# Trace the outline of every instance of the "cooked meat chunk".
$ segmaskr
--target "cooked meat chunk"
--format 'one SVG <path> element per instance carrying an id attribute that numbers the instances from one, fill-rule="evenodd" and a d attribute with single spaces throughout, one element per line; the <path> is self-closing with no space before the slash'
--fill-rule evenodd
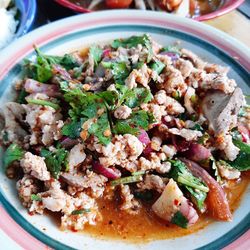
<path id="1" fill-rule="evenodd" d="M 219 170 L 220 176 L 221 176 L 226 179 L 230 180 L 234 179 L 238 179 L 239 178 L 241 174 L 240 171 L 236 169 L 231 167 L 230 165 L 225 162 L 221 161 L 218 161 L 216 164 Z"/>
<path id="2" fill-rule="evenodd" d="M 31 154 L 33 153 L 27 152 L 26 152 L 23 159 L 20 162 L 20 164 L 23 169 L 25 173 L 29 174 L 34 177 L 42 181 L 45 181 L 50 179 L 50 174 L 47 169 L 44 159 L 44 158 Z"/>
<path id="3" fill-rule="evenodd" d="M 160 193 L 162 193 L 165 187 L 165 184 L 162 178 L 159 176 L 151 174 L 152 175 L 147 174 L 142 182 L 138 183 L 137 185 L 140 190 L 155 190 Z"/>
<path id="4" fill-rule="evenodd" d="M 27 131 L 26 131 L 22 128 L 21 123 L 25 123 L 23 121 L 23 117 L 25 114 L 25 109 L 21 106 L 23 105 L 13 102 L 9 102 L 5 104 L 5 105 L 2 109 L 2 115 L 4 119 L 4 128 L 1 132 L 1 136 L 2 140 L 5 144 L 12 143 L 19 143 L 19 144 L 23 143 L 25 137 L 28 135 Z"/>
<path id="5" fill-rule="evenodd" d="M 227 95 L 220 91 L 216 91 L 208 92 L 203 100 L 202 107 L 203 112 L 206 118 L 208 119 L 210 128 L 214 131 L 217 136 L 222 133 L 226 133 L 229 129 L 236 126 L 237 122 L 237 116 L 241 107 L 243 106 L 244 102 L 244 97 L 241 88 L 236 88 L 232 95 Z"/>
<path id="6" fill-rule="evenodd" d="M 130 187 L 127 185 L 121 185 L 120 188 L 122 203 L 120 207 L 121 210 L 124 210 L 131 214 L 135 214 L 139 212 L 140 207 L 141 207 L 139 202 L 136 200 L 135 200 L 134 196 L 131 192 Z"/>
<path id="7" fill-rule="evenodd" d="M 20 199 L 23 205 L 24 206 L 28 208 L 32 205 L 31 195 L 34 194 L 38 193 L 39 189 L 38 182 L 35 178 L 27 174 L 25 174 L 22 179 L 18 180 L 16 184 L 16 186 L 18 193 Z"/>
<path id="8" fill-rule="evenodd" d="M 126 119 L 131 115 L 132 111 L 132 109 L 125 105 L 123 105 L 119 107 L 115 110 L 114 115 L 117 119 Z"/>
<path id="9" fill-rule="evenodd" d="M 75 167 L 76 167 L 84 161 L 86 157 L 86 155 L 84 151 L 85 148 L 83 144 L 77 144 L 70 150 L 68 158 L 69 171 L 70 173 L 74 173 L 75 171 Z"/>
<path id="10" fill-rule="evenodd" d="M 206 63 L 195 54 L 189 50 L 185 49 L 181 49 L 182 57 L 185 58 L 189 59 L 194 65 L 197 69 L 203 69 L 205 67 Z"/>
<path id="11" fill-rule="evenodd" d="M 69 173 L 63 173 L 61 176 L 65 182 L 74 187 L 83 188 L 83 189 L 90 188 L 90 190 L 92 194 L 95 198 L 102 196 L 104 189 L 105 183 L 109 180 L 105 177 L 97 174 L 92 171 L 88 171 L 87 169 L 87 172 L 85 176 L 79 175 L 73 175 Z"/>
<path id="12" fill-rule="evenodd" d="M 197 138 L 202 136 L 202 133 L 200 131 L 183 128 L 181 129 L 174 128 L 170 128 L 172 129 L 168 129 L 169 132 L 175 135 L 178 135 L 184 138 L 188 141 L 196 140 Z"/>

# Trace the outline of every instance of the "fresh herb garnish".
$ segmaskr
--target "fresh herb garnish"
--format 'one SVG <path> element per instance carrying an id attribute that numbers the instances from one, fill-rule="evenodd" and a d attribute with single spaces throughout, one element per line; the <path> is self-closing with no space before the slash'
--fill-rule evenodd
<path id="1" fill-rule="evenodd" d="M 76 210 L 72 211 L 71 215 L 78 215 L 91 212 L 91 209 L 78 209 L 80 210 Z"/>
<path id="2" fill-rule="evenodd" d="M 171 221 L 171 223 L 175 224 L 183 228 L 187 228 L 188 222 L 187 218 L 179 211 L 177 211 L 174 215 Z"/>
<path id="3" fill-rule="evenodd" d="M 26 101 L 27 99 L 27 103 L 32 104 L 40 105 L 44 106 L 48 106 L 51 107 L 56 110 L 60 108 L 60 106 L 56 103 L 49 101 L 44 100 L 36 99 L 27 98 Z"/>
<path id="4" fill-rule="evenodd" d="M 41 156 L 45 158 L 45 162 L 48 169 L 51 173 L 54 178 L 58 179 L 60 171 L 64 168 L 67 168 L 67 162 L 66 160 L 68 153 L 64 148 L 59 148 L 54 152 L 52 152 L 46 149 L 42 149 L 41 152 Z"/>
<path id="5" fill-rule="evenodd" d="M 6 150 L 3 157 L 3 164 L 4 168 L 6 168 L 10 165 L 15 161 L 20 160 L 23 158 L 25 152 L 24 151 L 19 145 L 15 144 L 11 144 Z"/>
<path id="6" fill-rule="evenodd" d="M 110 182 L 111 186 L 114 186 L 124 184 L 135 183 L 141 181 L 142 181 L 142 174 L 140 175 L 134 175 L 130 176 L 117 179 Z"/>
<path id="7" fill-rule="evenodd" d="M 91 56 L 94 62 L 95 66 L 99 65 L 98 64 L 101 60 L 103 52 L 103 50 L 99 47 L 95 45 L 94 45 L 90 47 L 89 52 L 90 58 Z"/>
<path id="8" fill-rule="evenodd" d="M 42 198 L 39 196 L 35 194 L 31 194 L 31 200 L 34 201 L 42 201 Z"/>

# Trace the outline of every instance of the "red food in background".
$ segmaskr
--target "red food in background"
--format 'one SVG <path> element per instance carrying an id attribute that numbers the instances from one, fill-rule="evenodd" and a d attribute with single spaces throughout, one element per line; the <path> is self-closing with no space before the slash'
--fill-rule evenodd
<path id="1" fill-rule="evenodd" d="M 134 0 L 107 0 L 105 1 L 107 6 L 110 8 L 125 8 L 129 7 L 129 6 L 132 2 Z"/>

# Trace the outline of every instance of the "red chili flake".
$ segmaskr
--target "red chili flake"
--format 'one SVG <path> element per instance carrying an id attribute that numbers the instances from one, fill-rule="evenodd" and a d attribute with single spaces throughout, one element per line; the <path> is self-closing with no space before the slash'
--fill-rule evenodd
<path id="1" fill-rule="evenodd" d="M 174 201 L 174 205 L 178 206 L 179 204 L 179 202 L 176 198 Z"/>

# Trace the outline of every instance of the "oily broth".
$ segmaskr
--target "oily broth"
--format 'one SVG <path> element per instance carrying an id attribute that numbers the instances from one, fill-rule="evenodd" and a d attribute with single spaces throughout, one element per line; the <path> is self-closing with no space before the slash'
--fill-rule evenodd
<path id="1" fill-rule="evenodd" d="M 209 224 L 215 221 L 207 215 L 201 215 L 199 221 L 193 226 L 187 229 L 183 229 L 175 225 L 166 223 L 155 216 L 150 208 L 152 206 L 145 203 L 139 214 L 131 215 L 118 209 L 118 205 L 116 201 L 112 201 L 105 199 L 100 199 L 98 203 L 103 220 L 95 226 L 87 226 L 83 232 L 102 239 L 110 239 L 125 240 L 134 243 L 141 243 L 146 241 L 175 238 L 194 233 L 204 228 Z M 243 174 L 241 180 L 237 182 L 233 181 L 229 183 L 229 187 L 225 189 L 230 205 L 231 211 L 235 211 L 239 204 L 243 194 L 247 187 L 250 179 L 249 175 Z"/>
<path id="2" fill-rule="evenodd" d="M 192 0 L 189 2 L 192 2 L 190 11 L 190 15 L 191 17 L 195 17 L 206 14 L 210 13 L 218 9 L 224 2 L 223 0 Z M 71 2 L 75 4 L 84 8 L 88 8 L 91 2 L 90 0 L 68 0 Z M 106 5 L 104 0 L 103 2 L 97 5 L 94 9 L 94 10 L 98 10 L 107 9 Z M 134 8 L 133 4 L 132 3 L 131 8 Z"/>

